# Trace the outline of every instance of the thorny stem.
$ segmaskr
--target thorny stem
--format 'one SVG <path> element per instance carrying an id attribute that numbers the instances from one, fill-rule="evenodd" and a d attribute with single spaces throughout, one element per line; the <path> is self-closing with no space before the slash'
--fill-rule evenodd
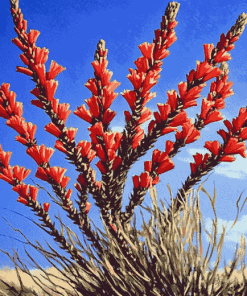
<path id="1" fill-rule="evenodd" d="M 161 135 L 162 128 L 168 127 L 176 115 L 180 113 L 183 108 L 183 103 L 179 100 L 177 107 L 174 111 L 170 113 L 166 121 L 161 122 L 161 124 L 156 123 L 153 129 L 150 133 L 144 135 L 144 137 L 141 141 L 140 145 L 136 149 L 129 150 L 129 154 L 124 154 L 127 148 L 124 146 L 119 148 L 120 155 L 123 154 L 123 165 L 119 166 L 114 173 L 114 175 L 117 179 L 115 188 L 115 192 L 118 197 L 122 196 L 125 184 L 127 180 L 127 174 L 131 167 L 134 162 L 138 160 L 141 156 L 145 155 L 148 150 L 154 147 L 154 144 Z M 246 24 L 247 16 L 244 12 L 243 14 L 239 16 L 234 26 L 231 27 L 230 31 L 232 35 L 232 38 L 239 36 L 242 34 Z M 193 81 L 190 84 L 187 77 L 187 92 L 194 87 L 202 84 L 202 78 Z M 177 153 L 179 148 L 186 146 L 180 141 L 176 141 L 174 145 L 174 149 L 168 157 L 173 157 Z M 210 63 L 214 66 L 218 65 L 214 60 L 214 59 L 218 51 L 217 47 L 215 47 L 212 52 Z M 195 122 L 195 127 L 199 130 L 203 128 L 204 126 L 203 122 L 200 120 L 197 122 Z M 121 206 L 121 199 L 119 202 L 115 202 L 114 206 L 119 207 Z"/>
<path id="2" fill-rule="evenodd" d="M 115 198 L 112 202 L 111 208 L 113 209 L 114 217 L 119 214 L 122 206 L 122 199 L 123 191 L 125 184 L 127 180 L 127 174 L 133 163 L 137 160 L 144 154 L 138 156 L 135 154 L 136 149 L 132 149 L 132 141 L 136 133 L 137 122 L 140 118 L 143 107 L 144 97 L 141 97 L 140 93 L 144 82 L 138 91 L 136 91 L 137 98 L 135 104 L 135 109 L 132 114 L 131 121 L 127 122 L 126 127 L 126 132 L 124 129 L 124 135 L 126 139 L 121 145 L 118 151 L 118 155 L 122 158 L 122 164 L 116 169 L 114 173 L 115 187 L 114 194 Z M 162 30 L 163 33 L 165 30 L 169 31 L 168 26 L 169 23 L 174 20 L 178 12 L 180 4 L 176 2 L 169 2 L 164 15 L 161 23 L 164 27 Z M 154 60 L 152 65 L 150 63 L 147 73 L 153 70 L 158 63 L 160 63 L 160 60 Z M 161 40 L 155 42 L 155 47 L 161 48 Z M 136 158 L 131 159 L 132 155 L 137 156 Z M 139 147 L 143 146 L 144 143 L 141 142 Z M 150 146 L 147 150 L 154 146 Z"/>
<path id="3" fill-rule="evenodd" d="M 53 110 L 51 103 L 46 97 L 46 91 L 41 82 L 37 74 L 33 71 L 33 80 L 40 92 L 39 100 L 43 103 L 43 108 L 50 118 L 52 122 L 62 133 L 59 139 L 61 141 L 67 152 L 67 158 L 70 162 L 76 166 L 76 170 L 82 173 L 86 180 L 88 190 L 92 194 L 98 205 L 102 205 L 102 198 L 107 199 L 107 197 L 104 192 L 105 191 L 99 189 L 95 184 L 92 168 L 84 162 L 84 159 L 76 152 L 75 147 L 75 140 L 70 141 L 66 134 L 67 129 L 63 121 L 59 119 L 57 115 Z M 118 241 L 123 249 L 123 252 L 129 257 L 130 255 L 132 263 L 136 261 L 132 252 L 127 246 L 125 241 L 121 235 L 120 237 L 118 232 L 113 230 L 110 226 L 111 219 L 108 208 L 102 206 L 100 208 L 102 216 L 105 220 L 106 224 L 109 228 L 111 233 Z M 81 228 L 88 237 L 95 245 L 95 247 L 101 250 L 100 246 L 97 242 L 92 232 L 88 223 L 89 221 L 88 219 L 83 221 L 83 225 L 81 227 L 81 222 L 75 208 L 74 213 L 70 213 L 70 218 Z M 18 1 L 11 0 L 11 7 L 17 11 L 17 15 L 11 11 L 13 18 L 15 26 L 15 30 L 18 35 L 18 39 L 25 45 L 28 47 L 27 40 L 23 36 L 21 31 L 17 29 L 18 21 L 18 17 L 21 12 L 18 6 Z M 65 190 L 59 185 L 54 185 L 52 182 L 53 189 L 56 194 L 61 197 L 64 202 L 65 199 Z M 82 192 L 81 198 L 82 204 L 86 199 L 86 190 L 85 188 Z M 32 48 L 29 48 L 31 57 L 34 53 Z M 83 205 L 78 203 L 81 209 L 85 208 Z M 71 204 L 68 203 L 66 206 L 69 206 L 72 211 Z M 25 50 L 23 54 L 26 54 Z M 28 55 L 27 58 L 31 58 Z M 30 147 L 33 145 L 31 143 Z"/>

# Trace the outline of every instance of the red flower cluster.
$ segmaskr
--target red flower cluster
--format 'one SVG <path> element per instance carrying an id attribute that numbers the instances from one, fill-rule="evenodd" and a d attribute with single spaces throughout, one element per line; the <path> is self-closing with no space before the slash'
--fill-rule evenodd
<path id="1" fill-rule="evenodd" d="M 173 142 L 169 141 L 166 141 L 166 151 L 162 153 L 157 149 L 156 148 L 153 152 L 152 161 L 146 161 L 144 164 L 145 173 L 144 171 L 140 176 L 135 175 L 133 178 L 134 187 L 137 188 L 147 189 L 151 187 L 159 182 L 159 176 L 157 176 L 158 173 L 158 175 L 168 171 L 174 168 L 174 164 L 172 160 L 168 156 L 171 151 L 172 151 L 173 147 Z"/>
<path id="2" fill-rule="evenodd" d="M 174 89 L 167 92 L 168 99 L 166 104 L 157 104 L 159 112 L 154 112 L 155 119 L 149 123 L 147 136 L 140 125 L 151 119 L 152 111 L 145 106 L 156 94 L 149 91 L 156 85 L 160 76 L 162 61 L 169 53 L 168 49 L 177 39 L 174 29 L 178 23 L 175 19 L 179 6 L 176 2 L 169 3 L 168 9 L 162 19 L 161 28 L 155 31 L 155 38 L 151 44 L 146 42 L 139 45 L 142 56 L 135 61 L 136 69 L 129 69 L 130 73 L 127 76 L 133 86 L 133 90 L 125 90 L 121 93 L 130 106 L 132 114 L 125 110 L 126 128 L 123 133 L 109 131 L 108 126 L 117 113 L 109 109 L 117 94 L 113 91 L 121 84 L 115 80 L 111 82 L 112 72 L 107 69 L 107 51 L 104 40 L 99 41 L 92 65 L 94 69 L 94 78 L 90 78 L 85 85 L 92 93 L 92 97 L 86 100 L 89 110 L 83 104 L 73 113 L 91 124 L 90 131 L 91 143 L 83 140 L 75 145 L 76 128 L 67 128 L 65 124 L 70 112 L 68 103 L 61 104 L 54 97 L 58 84 L 55 79 L 65 68 L 52 61 L 48 72 L 46 72 L 45 63 L 48 58 L 49 49 L 37 47 L 36 42 L 40 32 L 32 29 L 27 34 L 27 24 L 16 1 L 11 10 L 15 25 L 15 30 L 18 36 L 11 41 L 24 52 L 19 56 L 26 67 L 17 67 L 17 71 L 32 77 L 37 86 L 30 92 L 38 99 L 30 101 L 34 105 L 45 110 L 53 121 L 45 126 L 45 130 L 58 138 L 54 147 L 66 154 L 68 160 L 75 164 L 79 173 L 75 187 L 80 193 L 80 208 L 83 213 L 78 214 L 70 199 L 73 190 L 65 190 L 70 178 L 65 176 L 66 169 L 58 166 L 51 167 L 49 161 L 55 150 L 44 145 L 38 146 L 35 137 L 36 125 L 24 122 L 22 102 L 15 102 L 16 94 L 9 90 L 10 84 L 2 83 L 0 91 L 0 117 L 7 119 L 6 124 L 18 132 L 15 140 L 27 146 L 27 154 L 31 156 L 39 166 L 35 176 L 49 182 L 62 200 L 64 209 L 68 211 L 71 218 L 84 229 L 89 229 L 85 215 L 89 212 L 91 205 L 87 200 L 87 191 L 92 194 L 94 199 L 102 206 L 102 212 L 108 225 L 114 234 L 119 230 L 113 222 L 116 217 L 111 217 L 115 210 L 114 205 L 121 206 L 118 188 L 122 187 L 125 178 L 121 179 L 139 155 L 143 155 L 160 136 L 176 130 L 176 142 L 166 141 L 166 151 L 153 150 L 152 160 L 144 163 L 144 171 L 138 176 L 133 176 L 134 192 L 125 213 L 120 214 L 120 223 L 131 219 L 136 205 L 141 204 L 146 190 L 159 182 L 159 175 L 174 168 L 171 158 L 177 153 L 179 148 L 195 141 L 200 138 L 200 131 L 205 125 L 224 119 L 219 111 L 225 107 L 225 99 L 234 93 L 231 89 L 232 82 L 227 82 L 228 71 L 224 62 L 231 59 L 229 52 L 234 48 L 234 43 L 240 36 L 246 23 L 245 15 L 242 15 L 236 23 L 226 35 L 222 34 L 216 47 L 211 44 L 204 44 L 205 61 L 196 61 L 196 70 L 191 70 L 187 76 L 187 82 L 181 81 L 178 85 L 178 94 Z M 225 143 L 221 146 L 218 141 L 206 142 L 204 147 L 211 151 L 211 156 L 207 153 L 204 157 L 198 153 L 194 157 L 195 163 L 191 164 L 192 175 L 201 176 L 207 173 L 207 169 L 216 165 L 221 161 L 235 161 L 233 154 L 237 153 L 246 158 L 244 139 L 247 140 L 247 108 L 241 108 L 238 117 L 231 122 L 225 119 L 224 123 L 228 129 L 228 133 L 222 130 L 218 131 Z M 43 209 L 37 206 L 37 188 L 21 183 L 31 171 L 16 166 L 12 169 L 9 165 L 10 153 L 3 152 L 0 145 L 0 178 L 12 185 L 14 190 L 19 194 L 18 201 L 33 208 L 37 212 L 42 213 L 44 217 L 48 218 L 49 203 L 43 203 Z M 196 101 L 207 81 L 213 78 L 217 78 L 211 83 L 210 92 L 202 102 L 201 114 L 197 115 L 198 121 L 193 123 L 184 110 L 197 105 Z M 91 161 L 97 156 L 101 159 L 96 165 L 102 173 L 102 182 L 96 181 L 94 172 L 90 166 Z M 122 246 L 126 246 L 126 242 L 121 238 Z M 47 219 L 46 226 L 52 228 Z M 182 131 L 177 130 L 178 125 L 182 127 Z M 216 66 L 221 63 L 220 69 Z"/>
<path id="3" fill-rule="evenodd" d="M 224 120 L 224 123 L 227 128 L 229 132 L 228 133 L 221 129 L 216 133 L 220 134 L 224 141 L 224 144 L 222 145 L 217 141 L 206 141 L 204 147 L 207 149 L 213 154 L 211 157 L 217 156 L 219 161 L 232 162 L 235 160 L 233 154 L 240 154 L 243 158 L 247 158 L 246 149 L 246 145 L 243 141 L 247 139 L 247 112 L 246 108 L 240 108 L 239 116 L 232 120 L 232 125 L 228 120 Z M 199 153 L 195 154 L 197 155 L 193 155 L 195 162 L 190 164 L 192 173 L 195 174 L 198 168 L 206 169 L 206 164 L 209 158 L 209 154 L 207 153 L 203 156 Z"/>

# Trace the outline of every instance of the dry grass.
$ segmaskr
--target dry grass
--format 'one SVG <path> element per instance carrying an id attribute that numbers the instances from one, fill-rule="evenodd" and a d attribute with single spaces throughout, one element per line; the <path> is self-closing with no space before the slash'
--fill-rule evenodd
<path id="1" fill-rule="evenodd" d="M 0 270 L 0 278 L 4 280 L 9 284 L 16 287 L 20 288 L 20 285 L 15 269 L 10 269 L 6 267 Z M 20 271 L 22 281 L 24 286 L 34 291 L 40 296 L 46 295 L 42 289 L 34 282 L 30 276 Z M 59 279 L 54 278 L 54 283 L 65 288 L 70 289 L 70 286 L 66 282 L 66 278 L 65 278 L 58 272 L 56 268 L 52 267 L 44 270 L 47 272 L 56 276 L 63 278 L 65 281 L 57 280 Z M 242 273 L 235 269 L 230 279 L 233 280 L 235 277 L 238 282 L 243 282 L 243 278 Z M 45 275 L 39 270 L 31 270 L 31 273 L 39 278 L 46 284 L 49 286 L 49 282 L 43 278 L 42 274 Z M 1 296 L 7 295 L 11 295 L 7 293 L 7 287 L 0 283 L 0 294 Z M 217 273 L 221 278 L 224 273 L 224 270 L 219 270 Z M 55 293 L 50 290 L 49 292 L 54 296 L 57 296 L 61 294 Z M 62 289 L 59 289 L 59 291 L 62 295 L 66 295 Z M 245 270 L 244 274 L 247 278 L 247 270 Z M 227 271 L 229 272 L 231 268 L 227 267 Z M 73 296 L 73 292 L 71 291 L 71 292 Z"/>
<path id="2" fill-rule="evenodd" d="M 86 277 L 80 265 L 76 265 L 70 261 L 70 267 L 75 265 L 75 269 L 69 268 L 61 256 L 57 253 L 47 256 L 48 252 L 42 254 L 46 257 L 60 259 L 66 265 L 65 269 L 61 269 L 67 277 L 63 277 L 56 267 L 48 268 L 43 272 L 38 269 L 31 271 L 29 275 L 16 263 L 23 287 L 28 288 L 20 296 L 33 295 L 39 296 L 48 295 L 80 296 L 89 295 L 95 296 L 108 295 L 169 295 L 173 296 L 192 295 L 215 295 L 219 296 L 234 295 L 244 295 L 246 285 L 247 271 L 244 265 L 240 266 L 244 271 L 245 279 L 240 270 L 235 270 L 239 262 L 243 260 L 246 250 L 245 236 L 241 237 L 240 245 L 231 263 L 226 268 L 227 273 L 232 273 L 226 276 L 224 270 L 218 269 L 225 236 L 225 227 L 217 243 L 217 217 L 215 209 L 216 189 L 212 199 L 203 186 L 204 182 L 199 186 L 195 200 L 190 194 L 190 205 L 188 204 L 190 191 L 186 195 L 182 210 L 182 215 L 173 212 L 173 205 L 171 207 L 171 220 L 169 224 L 164 223 L 164 216 L 168 217 L 164 203 L 160 200 L 163 206 L 163 212 L 159 207 L 157 201 L 157 193 L 154 187 L 149 191 L 153 202 L 153 208 L 143 208 L 151 213 L 151 217 L 147 226 L 143 218 L 142 231 L 135 231 L 135 224 L 136 220 L 134 215 L 134 226 L 125 228 L 126 234 L 138 259 L 144 263 L 141 272 L 134 266 L 134 274 L 130 273 L 117 242 L 113 240 L 105 225 L 105 235 L 99 238 L 105 252 L 101 261 L 97 260 L 93 263 L 99 263 L 103 271 L 91 263 L 95 260 L 91 249 L 87 247 L 87 255 L 91 258 L 89 263 L 90 269 L 94 269 L 95 278 L 90 278 L 90 283 L 84 281 Z M 200 212 L 199 191 L 204 192 L 210 200 L 215 216 L 211 235 L 205 228 L 205 224 Z M 0 278 L 9 284 L 9 288 L 14 286 L 17 292 L 13 293 L 7 291 L 7 287 L 0 283 L 0 295 L 18 295 L 21 288 L 19 278 L 14 269 L 0 269 Z M 202 231 L 201 224 L 208 235 L 210 242 L 209 246 L 203 246 L 207 252 L 206 256 L 191 243 L 194 236 L 200 247 Z M 217 263 L 212 271 L 208 267 L 214 250 L 217 251 Z M 50 275 L 51 282 L 44 279 L 42 275 L 46 276 Z M 145 243 L 137 239 L 141 236 L 145 238 Z M 117 261 L 121 267 L 113 266 Z M 185 251 L 185 246 L 188 242 L 189 248 Z M 233 223 L 237 223 L 238 215 Z M 149 289 L 145 290 L 149 281 Z M 104 293 L 107 288 L 110 293 Z M 120 294 L 115 293 L 117 288 Z M 140 248 L 136 252 L 138 244 Z M 112 260 L 110 254 L 116 261 Z M 178 276 L 178 269 L 181 274 Z M 86 287 L 87 291 L 81 288 Z M 173 199 L 171 193 L 172 205 Z M 41 279 L 42 283 L 37 281 Z"/>

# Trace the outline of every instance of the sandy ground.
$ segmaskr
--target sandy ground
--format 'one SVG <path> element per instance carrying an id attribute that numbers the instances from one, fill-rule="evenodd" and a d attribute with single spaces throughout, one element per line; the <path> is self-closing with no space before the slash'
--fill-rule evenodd
<path id="1" fill-rule="evenodd" d="M 11 283 L 13 283 L 19 287 L 20 286 L 16 272 L 14 269 L 10 269 L 6 267 L 1 270 L 0 271 L 0 278 L 1 278 L 10 284 Z M 20 271 L 20 274 L 24 285 L 35 290 L 39 296 L 44 295 L 45 295 L 44 291 L 30 278 L 30 276 Z M 56 284 L 70 290 L 70 291 L 73 291 L 70 286 L 62 281 L 52 277 L 53 282 Z M 51 284 L 41 276 L 42 272 L 38 270 L 32 270 L 31 273 L 39 278 L 45 283 L 49 286 L 51 286 Z M 56 268 L 52 267 L 47 269 L 46 268 L 46 272 L 49 272 L 50 274 L 55 275 L 61 278 L 63 278 L 63 276 L 58 272 Z M 237 272 L 238 271 L 234 271 L 233 276 L 237 278 L 239 282 L 242 282 L 243 280 L 242 274 Z M 8 295 L 10 294 L 6 294 L 7 290 L 2 287 L 6 287 L 1 283 L 0 284 L 0 295 L 2 296 Z M 68 295 L 62 288 L 58 288 L 59 292 L 63 295 Z M 48 290 L 53 296 L 61 295 L 50 290 Z M 76 295 L 76 293 L 75 292 L 71 292 L 71 295 Z M 245 275 L 247 279 L 247 270 L 245 270 Z M 223 271 L 219 271 L 219 275 L 220 275 L 224 272 Z M 227 268 L 228 273 L 229 272 L 230 268 Z"/>
<path id="2" fill-rule="evenodd" d="M 0 272 L 0 278 L 1 278 L 8 283 L 13 283 L 19 287 L 20 286 L 18 278 L 15 269 L 3 268 Z M 33 281 L 29 275 L 20 271 L 21 278 L 24 285 L 25 286 L 34 289 L 37 293 L 39 295 L 45 295 L 44 291 Z M 46 284 L 51 287 L 51 283 L 43 278 L 42 276 L 43 272 L 38 270 L 32 270 L 31 273 L 39 278 Z M 62 281 L 57 279 L 53 277 L 51 277 L 52 281 L 57 285 L 61 286 L 72 291 L 73 291 L 70 286 Z M 59 278 L 63 278 L 63 276 L 58 272 L 56 268 L 52 267 L 47 269 L 46 268 L 46 272 L 49 272 L 50 274 L 58 276 Z M 2 296 L 2 291 L 6 293 L 7 289 L 3 289 L 4 285 L 0 282 L 0 295 Z M 58 287 L 59 292 L 63 295 L 67 295 L 67 294 L 63 289 L 59 288 Z M 55 296 L 58 295 L 62 295 L 49 290 L 50 293 Z M 71 292 L 72 296 L 77 294 L 75 292 Z M 3 296 L 6 295 L 10 295 L 8 294 L 3 294 Z M 40 282 L 36 280 L 38 283 Z"/>

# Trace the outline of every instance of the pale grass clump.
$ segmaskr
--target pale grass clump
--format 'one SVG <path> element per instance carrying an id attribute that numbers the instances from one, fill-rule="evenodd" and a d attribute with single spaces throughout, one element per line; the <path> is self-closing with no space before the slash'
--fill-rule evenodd
<path id="1" fill-rule="evenodd" d="M 22 234 L 32 246 L 42 253 L 54 267 L 44 270 L 30 256 L 26 250 L 26 252 L 39 269 L 30 272 L 23 264 L 16 253 L 16 259 L 3 250 L 15 264 L 17 275 L 14 277 L 14 271 L 1 270 L 0 275 L 2 285 L 0 289 L 3 295 L 19 295 L 22 287 L 23 295 L 197 295 L 193 293 L 201 295 L 243 295 L 247 290 L 245 265 L 243 264 L 246 251 L 245 239 L 242 234 L 239 250 L 237 248 L 233 261 L 222 271 L 218 270 L 223 246 L 226 226 L 223 230 L 217 245 L 217 217 L 215 209 L 216 189 L 212 199 L 203 186 L 204 181 L 198 188 L 196 197 L 194 197 L 191 190 L 187 193 L 182 215 L 174 214 L 171 205 L 171 221 L 166 224 L 167 210 L 162 200 L 160 200 L 164 209 L 160 210 L 157 200 L 157 193 L 155 187 L 149 189 L 153 204 L 153 208 L 140 206 L 151 213 L 151 217 L 147 226 L 143 218 L 142 231 L 136 230 L 136 217 L 134 216 L 133 226 L 129 223 L 125 233 L 129 245 L 143 264 L 143 271 L 141 275 L 133 266 L 132 272 L 128 270 L 125 258 L 116 240 L 112 238 L 104 224 L 106 235 L 97 228 L 102 235 L 98 238 L 104 251 L 104 260 L 98 260 L 88 244 L 86 250 L 78 239 L 77 235 L 65 225 L 71 244 L 81 252 L 70 234 L 77 238 L 77 243 L 87 254 L 90 259 L 85 270 L 77 264 L 60 255 L 50 246 L 51 252 L 46 251 L 40 246 L 35 246 Z M 199 204 L 199 191 L 204 192 L 210 200 L 215 216 L 211 235 L 206 231 Z M 205 258 L 203 254 L 202 241 L 202 225 L 210 240 Z M 217 259 L 213 270 L 209 268 L 211 258 L 217 246 Z M 61 271 L 53 263 L 51 259 L 57 262 L 63 267 Z M 242 262 L 241 270 L 235 269 L 240 261 Z M 192 242 L 194 235 L 196 239 L 197 248 Z M 172 206 L 173 198 L 169 184 L 167 184 L 170 191 Z M 139 240 L 140 235 L 145 238 L 145 243 Z M 12 292 L 7 292 L 7 287 L 12 288 Z M 23 265 L 18 265 L 17 260 Z M 237 216 L 234 225 L 239 218 Z M 60 220 L 62 228 L 64 226 Z"/>

